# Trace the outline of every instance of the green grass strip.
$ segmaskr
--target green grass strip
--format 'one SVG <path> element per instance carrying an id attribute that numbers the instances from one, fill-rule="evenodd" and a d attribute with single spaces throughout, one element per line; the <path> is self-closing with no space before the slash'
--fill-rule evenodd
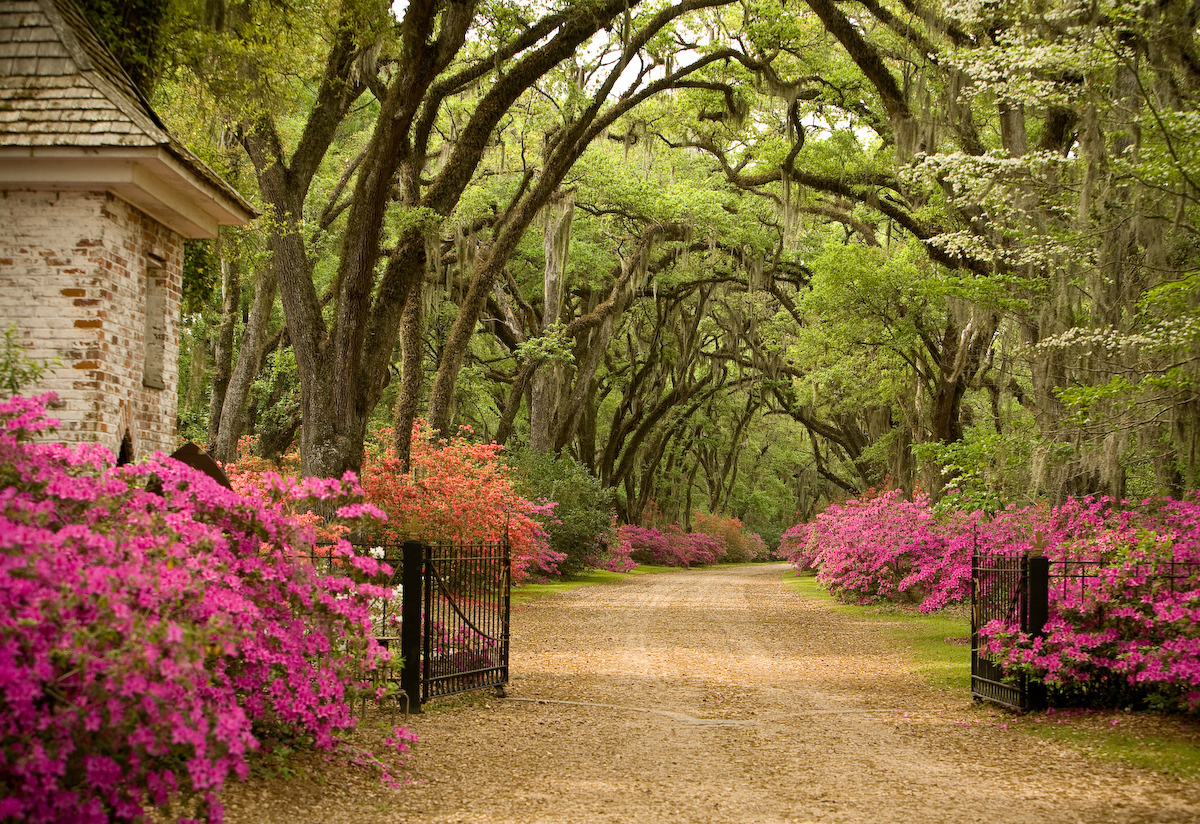
<path id="1" fill-rule="evenodd" d="M 1032 734 L 1071 746 L 1097 758 L 1121 762 L 1168 775 L 1184 781 L 1200 780 L 1200 723 L 1194 718 L 1143 713 L 1148 722 L 1158 721 L 1152 731 L 1141 728 L 1138 715 L 1109 711 L 1083 714 L 1056 720 L 1054 715 L 1037 714 L 1021 718 L 1020 727 Z M 1124 727 L 1133 727 L 1135 731 L 1129 731 Z"/>
<path id="2" fill-rule="evenodd" d="M 782 578 L 786 585 L 806 598 L 823 602 L 836 612 L 879 623 L 891 641 L 909 652 L 913 665 L 913 671 L 921 676 L 934 688 L 962 692 L 970 690 L 970 622 L 967 613 L 956 611 L 922 614 L 914 608 L 885 604 L 862 606 L 846 604 L 835 599 L 811 572 L 798 576 L 790 569 Z"/>
<path id="3" fill-rule="evenodd" d="M 646 565 L 639 565 L 629 572 L 621 573 L 599 570 L 590 570 L 566 580 L 543 583 L 526 583 L 512 588 L 511 603 L 515 606 L 521 606 L 542 597 L 594 585 L 616 583 L 635 576 L 670 571 L 674 571 L 672 567 Z"/>

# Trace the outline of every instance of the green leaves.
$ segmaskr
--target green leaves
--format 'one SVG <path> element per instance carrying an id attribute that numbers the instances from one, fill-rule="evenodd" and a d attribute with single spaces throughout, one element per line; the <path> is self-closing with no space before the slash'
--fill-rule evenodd
<path id="1" fill-rule="evenodd" d="M 38 381 L 48 368 L 58 364 L 58 357 L 49 362 L 38 361 L 28 358 L 20 342 L 18 329 L 15 323 L 10 323 L 4 332 L 3 346 L 0 350 L 0 391 L 4 391 L 4 397 L 12 397 Z"/>

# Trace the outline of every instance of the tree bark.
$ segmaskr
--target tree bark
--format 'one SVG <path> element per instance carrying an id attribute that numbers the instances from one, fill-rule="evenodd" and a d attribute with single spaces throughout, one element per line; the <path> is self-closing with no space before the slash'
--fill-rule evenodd
<path id="1" fill-rule="evenodd" d="M 207 446 L 215 445 L 219 437 L 222 411 L 232 369 L 235 332 L 240 308 L 240 271 L 236 264 L 222 256 L 221 264 L 222 278 L 222 305 L 221 320 L 214 353 L 214 370 L 211 387 Z"/>
<path id="2" fill-rule="evenodd" d="M 261 370 L 268 334 L 270 317 L 275 302 L 277 280 L 273 265 L 267 265 L 256 280 L 254 296 L 248 319 L 242 335 L 237 361 L 229 381 L 222 408 L 217 439 L 211 446 L 214 459 L 223 463 L 234 462 L 237 457 L 237 442 L 248 426 L 247 400 L 251 386 Z"/>
<path id="3" fill-rule="evenodd" d="M 411 464 L 411 435 L 419 404 L 421 388 L 424 380 L 424 354 L 423 350 L 424 336 L 423 301 L 420 291 L 424 284 L 415 284 L 413 292 L 406 299 L 402 318 L 400 342 L 401 346 L 401 381 L 396 403 L 393 422 L 396 455 L 402 471 L 407 472 Z"/>
<path id="4" fill-rule="evenodd" d="M 543 287 L 543 317 L 541 333 L 545 335 L 561 320 L 564 288 L 574 210 L 573 195 L 568 194 L 564 199 L 559 212 L 553 204 L 547 207 L 548 212 L 543 247 L 545 257 Z M 539 451 L 550 451 L 555 447 L 554 436 L 563 368 L 557 362 L 551 361 L 536 369 L 532 377 L 530 417 L 530 448 Z"/>

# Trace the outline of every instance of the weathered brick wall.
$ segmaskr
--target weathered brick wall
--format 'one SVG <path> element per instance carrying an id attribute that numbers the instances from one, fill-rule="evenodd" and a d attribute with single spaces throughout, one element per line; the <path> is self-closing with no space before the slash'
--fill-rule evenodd
<path id="1" fill-rule="evenodd" d="M 16 323 L 27 356 L 44 361 L 57 356 L 61 363 L 34 388 L 25 388 L 25 394 L 54 390 L 61 400 L 54 413 L 63 423 L 55 437 L 64 442 L 98 441 L 118 453 L 124 436 L 130 435 L 135 457 L 141 458 L 157 450 L 169 453 L 176 447 L 177 367 L 180 336 L 180 304 L 182 277 L 182 237 L 127 203 L 108 193 L 0 191 L 0 324 Z M 158 323 L 162 389 L 144 385 L 144 379 L 148 272 L 156 273 L 166 310 L 164 322 Z"/>

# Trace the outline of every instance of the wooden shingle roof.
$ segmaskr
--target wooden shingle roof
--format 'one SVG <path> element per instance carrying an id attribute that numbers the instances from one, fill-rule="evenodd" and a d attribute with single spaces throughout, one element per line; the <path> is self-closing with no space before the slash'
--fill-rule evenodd
<path id="1" fill-rule="evenodd" d="M 71 0 L 0 0 L 0 165 L 7 160 L 69 158 L 83 150 L 89 156 L 124 158 L 146 170 L 163 172 L 166 165 L 174 176 L 186 178 L 214 203 L 216 223 L 243 223 L 255 215 L 255 211 L 236 191 L 174 137 L 170 133 Z M 0 168 L 0 185 L 14 181 L 35 184 L 30 172 L 4 174 Z M 193 225 L 185 234 L 204 236 L 214 232 L 215 225 Z M 185 189 L 177 178 L 167 184 L 178 193 Z M 110 187 L 122 194 L 120 182 Z"/>

